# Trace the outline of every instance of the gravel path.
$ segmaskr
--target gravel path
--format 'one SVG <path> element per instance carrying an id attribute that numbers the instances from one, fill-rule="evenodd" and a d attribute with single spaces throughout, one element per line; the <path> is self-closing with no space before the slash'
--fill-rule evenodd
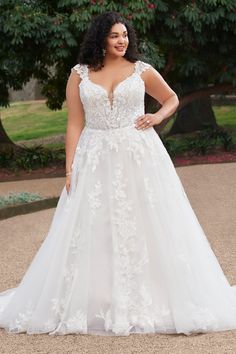
<path id="1" fill-rule="evenodd" d="M 67 354 L 66 353 L 118 354 L 141 353 L 180 354 L 236 353 L 236 331 L 228 331 L 194 335 L 195 336 L 152 334 L 148 335 L 134 334 L 127 337 L 105 337 L 80 334 L 54 337 L 46 334 L 38 335 L 8 334 L 1 328 L 0 333 L 0 354 L 6 354 L 14 352 L 18 354 L 33 353 Z M 189 199 L 227 278 L 232 285 L 236 284 L 236 239 L 235 234 L 236 226 L 235 211 L 236 191 L 235 187 L 236 163 L 227 163 L 229 164 L 199 165 L 175 168 L 181 179 Z M 47 234 L 55 208 L 34 213 L 7 219 L 0 222 L 0 247 L 1 251 L 0 264 L 1 275 L 0 284 L 0 291 L 17 285 Z M 65 178 L 52 179 L 44 180 L 22 181 L 21 187 L 33 191 L 40 188 L 48 195 L 52 195 L 52 186 L 55 182 L 53 194 L 58 194 L 63 186 Z M 8 186 L 4 183 L 0 184 L 10 189 L 14 187 L 20 189 L 20 183 L 9 182 Z"/>

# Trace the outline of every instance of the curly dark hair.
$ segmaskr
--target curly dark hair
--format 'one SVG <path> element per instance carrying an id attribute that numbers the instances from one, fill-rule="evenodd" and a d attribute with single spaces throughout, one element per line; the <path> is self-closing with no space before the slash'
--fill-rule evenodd
<path id="1" fill-rule="evenodd" d="M 130 23 L 125 19 L 124 19 L 120 13 L 113 11 L 109 11 L 94 17 L 85 35 L 81 45 L 79 54 L 78 59 L 78 63 L 82 64 L 86 64 L 93 68 L 95 71 L 100 70 L 103 66 L 103 53 L 102 49 L 105 49 L 106 39 L 113 25 L 117 23 L 121 23 L 125 25 L 127 29 L 129 41 L 128 47 L 124 56 L 128 61 L 133 62 L 137 61 L 139 59 L 139 55 L 137 47 L 137 40 L 136 33 L 134 29 Z"/>

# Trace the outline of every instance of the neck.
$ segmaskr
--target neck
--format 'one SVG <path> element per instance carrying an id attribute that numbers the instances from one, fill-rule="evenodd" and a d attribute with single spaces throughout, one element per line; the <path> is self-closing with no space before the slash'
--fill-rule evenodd
<path id="1" fill-rule="evenodd" d="M 103 62 L 104 66 L 109 66 L 118 65 L 123 62 L 127 60 L 123 57 L 116 56 L 110 55 L 105 55 Z"/>

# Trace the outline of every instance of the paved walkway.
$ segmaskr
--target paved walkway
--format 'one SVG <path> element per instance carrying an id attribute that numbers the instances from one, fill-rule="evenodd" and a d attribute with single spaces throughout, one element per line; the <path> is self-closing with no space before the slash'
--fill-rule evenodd
<path id="1" fill-rule="evenodd" d="M 56 178 L 47 178 L 37 179 L 25 180 L 5 182 L 0 182 L 0 194 L 1 196 L 6 195 L 10 192 L 28 192 L 40 194 L 41 196 L 48 197 L 55 197 L 60 195 L 62 189 L 65 182 L 65 178 L 63 177 L 60 177 Z"/>
<path id="2" fill-rule="evenodd" d="M 228 331 L 195 335 L 189 338 L 183 335 L 163 335 L 159 334 L 141 335 L 131 335 L 127 337 L 105 337 L 86 335 L 72 335 L 52 337 L 46 334 L 40 335 L 8 334 L 1 328 L 0 333 L 0 354 L 8 354 L 14 352 L 18 354 L 51 353 L 56 354 L 77 353 L 106 354 L 154 353 L 167 354 L 180 354 L 236 353 L 236 331 Z M 236 225 L 235 213 L 236 207 L 236 190 L 235 185 L 236 163 L 227 163 L 229 164 L 199 165 L 175 168 L 181 179 L 189 199 L 219 261 L 231 285 L 236 284 L 236 239 L 235 235 Z M 17 285 L 20 281 L 43 240 L 46 237 L 55 208 L 7 219 L 0 222 L 0 270 L 1 274 L 0 283 L 0 291 Z M 64 184 L 64 178 L 0 183 L 0 194 L 9 190 L 22 191 L 41 192 L 48 196 L 59 194 Z"/>

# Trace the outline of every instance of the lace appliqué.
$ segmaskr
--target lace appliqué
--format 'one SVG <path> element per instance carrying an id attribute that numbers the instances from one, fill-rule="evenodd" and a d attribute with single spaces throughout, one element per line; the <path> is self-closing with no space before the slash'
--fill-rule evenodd
<path id="1" fill-rule="evenodd" d="M 136 61 L 135 65 L 134 72 L 116 86 L 113 93 L 113 99 L 112 106 L 106 89 L 101 85 L 95 83 L 90 80 L 88 66 L 84 64 L 76 64 L 71 70 L 75 70 L 80 76 L 82 80 L 79 85 L 81 102 L 82 102 L 85 114 L 85 118 L 86 126 L 95 129 L 110 129 L 119 128 L 132 125 L 137 117 L 144 114 L 144 101 L 145 87 L 144 82 L 140 76 L 142 72 L 150 68 L 150 64 L 145 63 L 141 61 Z"/>
<path id="2" fill-rule="evenodd" d="M 88 194 L 88 199 L 90 207 L 91 212 L 94 217 L 96 214 L 96 210 L 101 206 L 101 202 L 99 198 L 99 197 L 102 193 L 102 185 L 100 181 L 99 181 L 95 184 L 94 189 L 94 190 Z"/>
<path id="3" fill-rule="evenodd" d="M 71 69 L 71 73 L 74 69 L 77 73 L 77 75 L 78 73 L 81 79 L 85 79 L 87 76 L 87 69 L 86 65 L 82 64 L 77 64 L 72 68 Z"/>
<path id="4" fill-rule="evenodd" d="M 140 316 L 141 311 L 137 305 L 136 314 L 133 312 L 131 316 L 129 316 L 129 321 L 125 323 L 125 322 L 118 323 L 113 325 L 112 318 L 112 312 L 111 308 L 105 311 L 102 309 L 95 317 L 101 318 L 104 322 L 104 327 L 106 331 L 113 331 L 117 335 L 129 335 L 130 333 L 138 331 L 140 333 L 156 333 L 157 329 L 161 332 L 165 333 L 169 333 L 171 328 L 173 327 L 171 320 L 171 314 L 170 310 L 164 307 L 156 308 L 158 307 L 153 307 L 151 311 L 145 313 Z"/>
<path id="5" fill-rule="evenodd" d="M 67 263 L 63 275 L 64 279 L 64 283 L 62 287 L 62 291 L 59 297 L 51 299 L 52 305 L 52 313 L 56 316 L 57 320 L 58 326 L 51 334 L 61 334 L 76 330 L 83 332 L 86 332 L 87 328 L 86 318 L 86 314 L 79 309 L 76 314 L 69 318 L 63 321 L 63 317 L 66 312 L 67 306 L 70 299 L 70 295 L 73 290 L 73 283 L 76 279 L 78 275 L 78 260 L 86 245 L 86 236 L 81 231 L 81 226 L 82 225 L 78 224 L 74 232 L 71 240 L 69 249 L 67 257 Z"/>
<path id="6" fill-rule="evenodd" d="M 101 163 L 102 161 L 109 157 L 110 152 L 114 151 L 119 154 L 123 151 L 141 168 L 143 159 L 147 157 L 150 153 L 150 149 L 145 140 L 145 132 L 136 132 L 133 127 L 128 127 L 119 129 L 107 130 L 96 130 L 85 127 L 82 132 L 76 150 L 73 165 L 73 170 L 79 171 L 85 163 L 89 165 L 93 173 L 97 172 L 97 168 Z"/>
<path id="7" fill-rule="evenodd" d="M 150 184 L 150 179 L 147 177 L 145 177 L 144 180 L 144 185 L 148 198 L 150 205 L 153 208 L 155 208 L 156 205 L 155 200 L 154 191 Z"/>
<path id="8" fill-rule="evenodd" d="M 86 313 L 81 311 L 82 310 L 78 310 L 75 314 L 65 321 L 60 322 L 56 329 L 50 333 L 48 334 L 53 335 L 62 335 L 70 333 L 87 333 L 87 318 Z"/>
<path id="9" fill-rule="evenodd" d="M 144 323 L 148 319 L 150 308 L 148 307 L 152 304 L 152 300 L 146 288 L 146 285 L 140 280 L 139 276 L 143 271 L 143 266 L 148 263 L 148 257 L 147 246 L 145 240 L 137 236 L 137 221 L 134 215 L 132 202 L 128 199 L 127 192 L 127 179 L 124 174 L 124 167 L 118 163 L 114 173 L 114 178 L 112 182 L 113 188 L 111 199 L 113 206 L 114 214 L 111 221 L 114 226 L 113 244 L 114 254 L 114 268 L 113 291 L 113 300 L 112 298 L 114 318 L 114 323 L 111 318 L 111 308 L 105 312 L 102 308 L 96 317 L 105 319 L 105 326 L 106 330 L 112 330 L 115 334 L 123 333 L 121 334 L 129 333 L 131 328 L 130 321 L 134 323 L 138 320 Z"/>
<path id="10" fill-rule="evenodd" d="M 15 320 L 10 323 L 9 327 L 9 331 L 15 333 L 19 333 L 24 332 L 27 330 L 29 322 L 32 316 L 33 312 L 33 306 L 31 301 L 28 301 L 28 302 L 24 311 L 25 312 L 19 312 Z"/>
<path id="11" fill-rule="evenodd" d="M 137 63 L 136 68 L 136 73 L 140 75 L 143 72 L 151 68 L 152 66 L 149 64 L 139 60 Z"/>
<path id="12" fill-rule="evenodd" d="M 79 309 L 75 315 L 66 320 L 62 320 L 63 314 L 65 313 L 67 304 L 70 298 L 70 294 L 73 288 L 73 283 L 78 275 L 78 261 L 80 257 L 81 252 L 83 252 L 87 246 L 88 240 L 86 239 L 87 235 L 82 230 L 82 226 L 81 222 L 77 222 L 73 235 L 70 242 L 70 245 L 67 257 L 67 262 L 63 276 L 64 276 L 64 283 L 63 287 L 64 291 L 64 296 L 63 294 L 58 298 L 52 299 L 53 306 L 52 309 L 55 314 L 59 316 L 57 319 L 61 321 L 58 327 L 52 334 L 62 334 L 69 331 L 79 331 L 86 332 L 87 328 L 87 317 L 85 312 Z M 93 190 L 88 194 L 88 204 L 90 208 L 90 228 L 94 221 L 96 214 L 97 209 L 101 206 L 101 202 L 100 197 L 102 193 L 102 185 L 99 180 L 94 186 Z"/>
<path id="13" fill-rule="evenodd" d="M 192 303 L 191 303 L 187 305 L 189 309 L 194 322 L 194 329 L 192 333 L 199 332 L 206 332 L 209 330 L 216 330 L 218 326 L 218 322 L 217 319 L 208 308 L 196 305 Z M 192 334 L 190 333 L 192 332 L 188 333 L 188 332 L 184 334 Z"/>

